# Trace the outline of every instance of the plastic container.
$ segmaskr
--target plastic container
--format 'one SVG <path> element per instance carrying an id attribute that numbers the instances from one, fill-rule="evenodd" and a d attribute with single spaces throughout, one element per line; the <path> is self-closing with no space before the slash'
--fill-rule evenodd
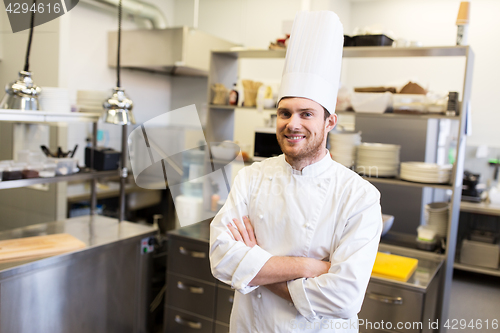
<path id="1" fill-rule="evenodd" d="M 75 173 L 78 169 L 77 168 L 77 159 L 71 158 L 55 158 L 51 161 L 56 163 L 56 175 L 67 175 Z"/>
<path id="2" fill-rule="evenodd" d="M 42 169 L 39 173 L 39 177 L 46 178 L 50 178 L 55 176 L 56 174 L 56 172 L 57 164 L 53 162 L 48 162 L 43 164 L 43 171 Z"/>
<path id="3" fill-rule="evenodd" d="M 353 37 L 355 46 L 392 46 L 394 40 L 385 35 L 381 34 L 378 35 L 358 35 Z"/>
<path id="4" fill-rule="evenodd" d="M 22 172 L 22 178 L 25 179 L 37 178 L 39 177 L 39 173 L 42 169 L 43 171 L 43 164 L 35 164 L 33 165 L 28 165 Z"/>
<path id="5" fill-rule="evenodd" d="M 6 168 L 3 173 L 2 178 L 2 179 L 6 181 L 11 180 L 15 180 L 22 179 L 22 172 L 24 168 L 25 165 L 21 165 L 21 163 L 18 163 L 13 165 Z"/>

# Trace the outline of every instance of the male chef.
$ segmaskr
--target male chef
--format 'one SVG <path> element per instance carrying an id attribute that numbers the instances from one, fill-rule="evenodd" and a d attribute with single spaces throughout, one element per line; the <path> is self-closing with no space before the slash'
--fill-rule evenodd
<path id="1" fill-rule="evenodd" d="M 276 134 L 283 154 L 252 165 L 241 170 L 236 177 L 225 205 L 213 220 L 210 229 L 210 259 L 213 276 L 236 289 L 230 324 L 230 332 L 358 332 L 357 320 L 376 255 L 382 227 L 379 192 L 369 183 L 347 168 L 332 160 L 326 146 L 327 133 L 334 128 L 338 117 L 334 114 L 340 75 L 343 41 L 343 30 L 337 15 L 332 12 L 300 12 L 295 19 L 286 56 L 278 106 Z"/>

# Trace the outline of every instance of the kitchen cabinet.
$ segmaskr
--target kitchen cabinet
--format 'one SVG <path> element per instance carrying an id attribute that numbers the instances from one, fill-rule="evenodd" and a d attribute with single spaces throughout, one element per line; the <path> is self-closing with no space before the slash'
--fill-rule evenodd
<path id="1" fill-rule="evenodd" d="M 168 235 L 169 241 L 168 252 L 166 301 L 164 321 L 164 332 L 180 332 L 184 333 L 193 332 L 229 332 L 229 319 L 234 291 L 229 287 L 214 278 L 211 273 L 208 254 L 209 246 L 209 220 L 193 225 L 172 231 Z"/>
<path id="2" fill-rule="evenodd" d="M 474 54 L 470 46 L 446 46 L 442 47 L 418 47 L 402 48 L 380 47 L 345 47 L 343 54 L 344 58 L 397 58 L 420 57 L 465 57 L 463 89 L 461 94 L 462 98 L 457 115 L 429 114 L 415 115 L 388 113 L 381 114 L 357 113 L 350 113 L 356 116 L 383 119 L 403 119 L 409 122 L 414 119 L 423 120 L 435 120 L 447 119 L 458 123 L 458 133 L 454 133 L 457 139 L 456 150 L 456 156 L 450 184 L 426 184 L 407 181 L 396 178 L 364 178 L 376 185 L 386 185 L 395 186 L 438 189 L 451 191 L 451 204 L 446 241 L 444 253 L 423 251 L 416 248 L 416 234 L 395 234 L 382 239 L 381 248 L 386 245 L 402 249 L 407 256 L 419 258 L 423 256 L 427 259 L 442 263 L 440 267 L 440 273 L 433 276 L 438 281 L 434 291 L 437 295 L 436 300 L 437 305 L 432 316 L 441 321 L 447 319 L 455 253 L 462 184 L 463 166 L 465 149 L 468 106 L 470 101 Z M 209 87 L 217 83 L 221 83 L 230 88 L 237 79 L 242 59 L 262 59 L 285 58 L 285 51 L 251 50 L 239 51 L 212 51 L 208 83 Z M 207 119 L 206 137 L 208 142 L 220 142 L 233 139 L 234 135 L 234 112 L 236 107 L 224 105 L 209 105 Z M 404 219 L 394 221 L 396 223 L 405 223 Z M 208 97 L 210 102 L 212 96 L 209 88 Z M 377 288 L 370 283 L 369 290 Z M 223 183 L 218 186 L 223 189 Z M 425 146 L 428 142 L 420 143 Z"/>
<path id="3" fill-rule="evenodd" d="M 45 258 L 25 259 L 21 261 L 0 263 L 0 332 L 48 332 L 99 333 L 148 332 L 148 307 L 151 301 L 151 267 L 154 253 L 144 253 L 141 249 L 141 240 L 154 236 L 156 232 L 154 228 L 124 221 L 120 223 L 115 219 L 101 216 L 83 216 L 80 217 L 45 223 L 0 232 L 0 240 L 66 233 L 85 243 L 85 248 L 75 251 Z"/>

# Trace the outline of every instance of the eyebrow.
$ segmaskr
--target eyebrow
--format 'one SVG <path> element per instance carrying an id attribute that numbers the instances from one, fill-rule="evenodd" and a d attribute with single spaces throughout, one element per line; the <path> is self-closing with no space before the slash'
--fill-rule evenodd
<path id="1" fill-rule="evenodd" d="M 316 112 L 318 111 L 312 108 L 301 108 L 303 109 L 298 109 L 299 112 L 308 111 L 316 111 Z M 282 111 L 290 111 L 290 109 L 288 108 L 281 107 L 277 109 L 277 112 Z"/>

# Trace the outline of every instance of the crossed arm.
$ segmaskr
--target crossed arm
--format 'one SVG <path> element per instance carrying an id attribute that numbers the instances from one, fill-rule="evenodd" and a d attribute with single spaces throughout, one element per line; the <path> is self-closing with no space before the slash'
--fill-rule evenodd
<path id="1" fill-rule="evenodd" d="M 327 273 L 330 268 L 330 263 L 312 258 L 300 257 L 287 257 L 273 256 L 267 261 L 256 276 L 252 280 L 249 285 L 262 285 L 277 295 L 291 302 L 292 300 L 287 285 L 287 281 L 302 278 L 312 278 Z M 236 219 L 233 219 L 235 226 L 229 224 L 228 227 L 235 240 L 240 241 L 250 247 L 257 245 L 257 241 L 250 220 L 245 215 L 242 219 L 243 223 Z"/>

